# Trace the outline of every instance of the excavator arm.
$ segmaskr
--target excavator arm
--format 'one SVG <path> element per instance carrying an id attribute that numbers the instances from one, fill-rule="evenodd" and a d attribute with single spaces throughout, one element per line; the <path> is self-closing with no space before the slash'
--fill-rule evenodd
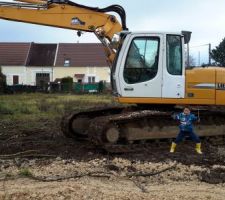
<path id="1" fill-rule="evenodd" d="M 78 31 L 78 35 L 80 35 L 80 31 L 93 32 L 97 37 L 101 41 L 105 47 L 105 51 L 108 58 L 109 63 L 112 64 L 115 56 L 116 50 L 111 44 L 114 34 L 122 31 L 123 30 L 127 30 L 126 23 L 126 15 L 124 10 L 121 6 L 117 5 L 113 5 L 102 9 L 98 8 L 89 7 L 82 5 L 66 0 L 52 0 L 48 1 L 40 0 L 16 0 L 20 3 L 0 2 L 0 18 L 2 19 L 42 25 L 62 28 L 76 30 Z M 107 14 L 109 12 L 116 12 L 121 18 L 121 23 L 117 20 L 115 16 Z"/>

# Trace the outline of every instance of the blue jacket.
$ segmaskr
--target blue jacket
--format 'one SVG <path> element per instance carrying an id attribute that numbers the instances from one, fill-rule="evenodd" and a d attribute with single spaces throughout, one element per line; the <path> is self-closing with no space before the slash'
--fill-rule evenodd
<path id="1" fill-rule="evenodd" d="M 196 121 L 198 118 L 193 114 L 186 115 L 183 113 L 179 113 L 181 114 L 176 115 L 176 119 L 180 121 L 180 123 L 179 127 L 181 131 L 193 131 L 193 125 L 192 125 L 194 121 Z"/>

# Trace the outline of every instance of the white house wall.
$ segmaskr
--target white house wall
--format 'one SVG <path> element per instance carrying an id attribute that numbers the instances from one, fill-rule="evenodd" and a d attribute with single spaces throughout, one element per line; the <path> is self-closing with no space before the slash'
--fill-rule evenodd
<path id="1" fill-rule="evenodd" d="M 50 82 L 54 81 L 53 80 L 53 68 L 51 67 L 27 67 L 26 69 L 26 73 L 27 85 L 36 85 L 36 74 L 39 73 L 49 73 L 50 75 Z"/>
<path id="2" fill-rule="evenodd" d="M 13 76 L 17 75 L 19 78 L 19 84 L 28 85 L 36 85 L 36 73 L 49 73 L 50 75 L 50 81 L 52 82 L 57 78 L 69 77 L 73 77 L 73 81 L 76 82 L 78 81 L 75 76 L 75 74 L 83 74 L 85 75 L 83 81 L 84 82 L 88 82 L 88 77 L 95 77 L 95 81 L 97 82 L 102 81 L 110 82 L 110 71 L 109 67 L 39 67 L 11 66 L 2 66 L 2 72 L 5 76 L 6 74 L 7 81 L 7 85 L 13 85 Z"/>
<path id="3" fill-rule="evenodd" d="M 72 77 L 74 82 L 76 82 L 78 81 L 75 76 L 75 74 L 83 74 L 85 75 L 83 81 L 84 82 L 88 82 L 88 77 L 92 76 L 93 77 L 94 75 L 96 83 L 97 82 L 102 81 L 110 82 L 110 72 L 109 67 L 54 67 L 53 70 L 53 81 L 57 78 Z"/>
<path id="4" fill-rule="evenodd" d="M 7 86 L 8 85 L 13 85 L 13 76 L 18 76 L 19 78 L 19 84 L 27 84 L 26 75 L 26 67 L 24 66 L 1 66 L 2 72 L 6 77 Z"/>

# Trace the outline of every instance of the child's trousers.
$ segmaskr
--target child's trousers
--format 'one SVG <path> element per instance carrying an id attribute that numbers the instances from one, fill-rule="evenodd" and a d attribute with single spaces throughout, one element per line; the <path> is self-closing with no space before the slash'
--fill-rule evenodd
<path id="1" fill-rule="evenodd" d="M 190 131 L 184 131 L 180 130 L 180 131 L 176 138 L 175 143 L 177 144 L 181 142 L 184 138 L 184 137 L 189 136 L 194 142 L 199 143 L 200 143 L 200 139 L 199 139 L 198 135 L 195 134 L 192 130 Z"/>

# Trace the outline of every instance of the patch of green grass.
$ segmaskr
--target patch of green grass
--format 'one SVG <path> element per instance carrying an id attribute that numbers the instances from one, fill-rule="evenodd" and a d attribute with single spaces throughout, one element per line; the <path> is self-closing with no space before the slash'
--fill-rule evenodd
<path id="1" fill-rule="evenodd" d="M 10 105 L 5 102 L 2 102 L 0 105 L 0 114 L 11 115 L 14 113 L 14 109 L 13 111 L 12 107 L 10 107 Z"/>
<path id="2" fill-rule="evenodd" d="M 63 94 L 50 94 L 34 93 L 32 94 L 26 94 L 4 95 L 0 95 L 0 119 L 22 119 L 20 118 L 27 119 L 37 119 L 35 120 L 46 118 L 50 119 L 51 118 L 62 116 L 66 112 L 73 110 L 82 110 L 86 108 L 92 107 L 99 106 L 106 104 L 112 103 L 112 97 L 109 95 L 85 95 Z"/>
<path id="3" fill-rule="evenodd" d="M 31 171 L 27 168 L 23 168 L 19 170 L 18 175 L 27 177 L 31 177 L 32 175 Z"/>

